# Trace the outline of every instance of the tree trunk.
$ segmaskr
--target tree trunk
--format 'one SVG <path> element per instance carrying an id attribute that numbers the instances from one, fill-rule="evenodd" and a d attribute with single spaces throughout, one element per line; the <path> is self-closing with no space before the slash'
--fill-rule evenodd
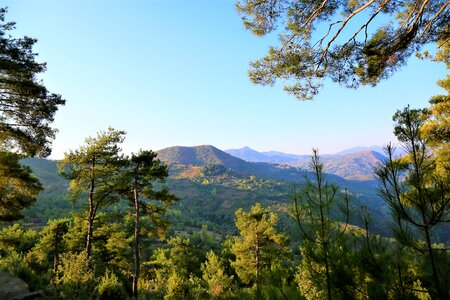
<path id="1" fill-rule="evenodd" d="M 138 281 L 140 273 L 140 255 L 139 251 L 140 245 L 140 211 L 138 195 L 137 187 L 137 183 L 135 182 L 134 192 L 135 210 L 135 233 L 134 231 L 135 245 L 134 253 L 135 259 L 135 267 L 132 286 L 133 294 L 133 296 L 136 300 L 138 297 Z"/>
<path id="2" fill-rule="evenodd" d="M 260 288 L 259 284 L 260 270 L 260 258 L 259 239 L 258 235 L 256 231 L 256 227 L 255 225 L 256 240 L 255 255 L 256 273 L 256 299 L 260 299 Z"/>
<path id="3" fill-rule="evenodd" d="M 443 295 L 443 294 L 440 287 L 439 277 L 437 271 L 433 253 L 432 245 L 429 233 L 429 229 L 426 227 L 424 228 L 425 232 L 425 233 L 427 248 L 432 269 L 433 277 L 434 283 L 435 281 L 435 286 L 439 299 L 447 299 L 446 295 Z"/>
<path id="4" fill-rule="evenodd" d="M 331 300 L 331 282 L 330 277 L 329 262 L 328 249 L 328 245 L 326 244 L 324 245 L 325 249 L 325 261 L 326 273 L 326 277 L 327 291 L 328 299 Z"/>
<path id="5" fill-rule="evenodd" d="M 94 219 L 95 217 L 94 212 L 94 208 L 91 202 L 89 206 L 88 226 L 87 238 L 86 245 L 86 260 L 88 264 L 91 256 L 92 246 L 93 235 L 94 225 Z"/>
<path id="6" fill-rule="evenodd" d="M 94 202 L 94 195 L 95 183 L 94 179 L 93 179 L 91 179 L 90 185 L 89 198 L 89 207 L 88 224 L 88 228 L 86 246 L 86 262 L 89 266 L 90 265 L 89 261 L 91 256 L 92 243 L 94 226 L 95 211 Z M 92 177 L 93 178 L 94 174 L 94 170 L 95 162 L 93 162 L 92 171 Z"/>
<path id="7" fill-rule="evenodd" d="M 62 224 L 58 224 L 56 228 L 55 235 L 55 242 L 53 254 L 53 268 L 54 274 L 56 274 L 58 265 L 59 265 L 59 251 L 60 233 L 60 225 Z"/>

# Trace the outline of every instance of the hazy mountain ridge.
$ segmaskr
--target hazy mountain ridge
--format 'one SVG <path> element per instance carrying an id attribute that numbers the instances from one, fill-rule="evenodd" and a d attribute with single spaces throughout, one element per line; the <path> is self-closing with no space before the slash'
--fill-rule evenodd
<path id="1" fill-rule="evenodd" d="M 373 169 L 380 163 L 387 158 L 377 151 L 371 150 L 367 148 L 379 150 L 383 148 L 376 146 L 371 147 L 356 147 L 333 154 L 326 154 L 321 156 L 325 168 L 325 172 L 339 176 L 349 180 L 375 180 Z M 240 149 L 231 149 L 225 151 L 242 159 L 256 159 L 258 156 L 258 161 L 262 161 L 270 163 L 277 162 L 308 170 L 310 162 L 310 156 L 306 155 L 301 155 L 285 154 L 281 152 L 259 152 L 246 147 Z M 278 159 L 273 159 L 275 157 Z"/>
<path id="2" fill-rule="evenodd" d="M 384 150 L 382 146 L 374 145 L 368 147 L 366 146 L 358 146 L 350 148 L 334 153 L 330 154 L 333 155 L 346 155 L 359 152 L 366 151 L 373 151 L 378 153 L 382 155 L 384 154 Z"/>
<path id="3" fill-rule="evenodd" d="M 235 210 L 239 208 L 249 209 L 250 206 L 257 202 L 285 213 L 291 202 L 294 185 L 300 190 L 307 176 L 311 178 L 312 173 L 302 169 L 285 165 L 246 162 L 230 155 L 212 146 L 198 146 L 196 147 L 172 147 L 160 150 L 158 157 L 169 165 L 169 177 L 165 184 L 181 201 L 174 206 L 172 220 L 174 225 L 179 229 L 185 226 L 201 227 L 205 223 L 218 228 L 231 228 L 233 223 Z M 31 167 L 36 175 L 43 183 L 45 190 L 39 195 L 38 200 L 26 213 L 27 218 L 57 218 L 69 216 L 73 209 L 81 209 L 86 202 L 82 199 L 77 202 L 77 207 L 68 200 L 68 182 L 58 175 L 55 161 L 33 158 L 23 162 Z M 350 181 L 331 174 L 326 174 L 327 180 L 349 190 L 355 209 L 362 205 L 367 206 L 376 221 L 379 232 L 386 232 L 382 221 L 387 210 L 381 199 L 377 196 L 373 181 Z"/>
<path id="4" fill-rule="evenodd" d="M 191 168 L 195 166 L 207 166 L 218 165 L 223 166 L 226 170 L 247 176 L 252 175 L 264 178 L 286 181 L 293 183 L 298 183 L 304 180 L 305 176 L 309 174 L 308 168 L 301 168 L 297 166 L 285 164 L 278 164 L 266 162 L 250 162 L 231 155 L 211 145 L 203 145 L 188 147 L 176 146 L 162 149 L 157 151 L 159 159 L 165 163 L 171 166 L 180 164 Z M 333 174 L 327 174 L 330 180 L 338 184 L 344 184 L 346 180 Z M 305 156 L 305 160 L 309 160 L 309 156 Z"/>
<path id="5" fill-rule="evenodd" d="M 239 149 L 230 149 L 223 151 L 225 152 L 239 158 L 249 162 L 261 162 L 281 164 L 289 164 L 301 160 L 307 159 L 311 156 L 305 155 L 287 154 L 282 152 L 274 151 L 259 152 L 248 147 L 244 147 Z"/>
<path id="6" fill-rule="evenodd" d="M 334 155 L 324 156 L 322 160 L 324 164 L 324 172 L 339 176 L 349 180 L 375 180 L 374 170 L 379 164 L 387 159 L 385 156 L 375 151 L 367 150 L 362 150 L 364 151 L 341 155 Z M 295 162 L 293 165 L 306 169 L 309 167 L 309 162 Z"/>

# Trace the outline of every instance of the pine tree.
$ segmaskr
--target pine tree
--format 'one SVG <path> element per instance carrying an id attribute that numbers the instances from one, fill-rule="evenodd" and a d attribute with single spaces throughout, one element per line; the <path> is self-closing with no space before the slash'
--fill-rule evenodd
<path id="1" fill-rule="evenodd" d="M 313 150 L 312 160 L 310 165 L 313 172 L 313 180 L 308 179 L 301 193 L 293 192 L 293 202 L 292 215 L 299 227 L 302 240 L 301 252 L 303 259 L 302 264 L 303 268 L 297 278 L 300 282 L 304 278 L 308 277 L 307 281 L 313 281 L 317 293 L 324 294 L 322 298 L 332 299 L 336 297 L 335 290 L 339 289 L 345 294 L 347 289 L 342 285 L 347 285 L 349 282 L 342 282 L 343 278 L 348 278 L 342 264 L 337 263 L 345 256 L 335 250 L 345 245 L 341 243 L 349 221 L 349 199 L 346 189 L 342 197 L 339 191 L 339 187 L 327 182 L 323 170 L 323 165 L 320 160 L 317 150 Z M 307 289 L 309 285 L 300 284 L 300 287 Z M 343 212 L 343 216 L 338 216 L 339 208 Z M 341 218 L 340 222 L 337 217 Z"/>
<path id="2" fill-rule="evenodd" d="M 90 137 L 86 139 L 84 144 L 78 150 L 71 150 L 65 154 L 64 159 L 59 162 L 58 166 L 61 174 L 65 177 L 71 180 L 69 187 L 73 201 L 83 198 L 87 198 L 88 206 L 88 228 L 86 242 L 86 261 L 89 263 L 91 255 L 94 230 L 94 221 L 99 209 L 119 200 L 120 196 L 120 180 L 122 173 L 123 163 L 123 158 L 120 154 L 120 149 L 119 144 L 123 142 L 124 138 L 125 132 L 109 128 L 107 131 L 98 133 L 97 137 L 94 138 Z"/>
<path id="3" fill-rule="evenodd" d="M 276 214 L 256 203 L 247 214 L 241 209 L 236 210 L 236 225 L 240 232 L 240 236 L 235 238 L 232 250 L 237 259 L 231 264 L 235 269 L 238 276 L 245 284 L 253 284 L 255 292 L 254 296 L 259 300 L 261 297 L 261 290 L 262 286 L 271 283 L 277 286 L 282 294 L 283 288 L 279 280 L 274 280 L 272 267 L 279 261 L 287 258 L 290 252 L 288 248 L 288 238 L 282 233 L 276 231 L 277 218 Z"/>
<path id="4" fill-rule="evenodd" d="M 2 150 L 0 150 L 0 221 L 13 221 L 23 218 L 22 209 L 28 207 L 34 203 L 38 194 L 43 189 L 38 179 L 32 175 L 32 171 L 29 167 L 21 165 L 19 162 L 22 157 L 18 154 Z"/>
<path id="5" fill-rule="evenodd" d="M 227 275 L 220 261 L 218 256 L 211 250 L 206 257 L 206 261 L 202 264 L 201 268 L 203 273 L 202 277 L 206 284 L 208 288 L 208 293 L 212 299 L 225 299 L 230 297 L 233 280 L 233 276 Z"/>
<path id="6" fill-rule="evenodd" d="M 65 101 L 59 95 L 49 92 L 38 78 L 38 74 L 45 72 L 46 68 L 45 63 L 40 63 L 35 60 L 37 56 L 32 49 L 37 40 L 29 37 L 14 38 L 7 32 L 15 28 L 15 23 L 5 21 L 6 8 L 0 8 L 0 127 L 0 148 L 6 150 L 17 151 L 29 156 L 48 156 L 51 151 L 51 143 L 55 136 L 56 130 L 50 127 L 59 106 L 64 105 Z"/>
<path id="7" fill-rule="evenodd" d="M 169 193 L 168 189 L 164 188 L 158 191 L 154 189 L 154 184 L 158 182 L 161 183 L 168 177 L 168 168 L 161 161 L 156 159 L 157 154 L 151 151 L 142 151 L 132 155 L 127 164 L 123 179 L 124 180 L 122 189 L 134 207 L 135 224 L 134 233 L 134 260 L 133 291 L 133 295 L 136 299 L 138 296 L 137 286 L 140 273 L 140 248 L 141 226 L 141 214 L 146 216 L 150 223 L 146 224 L 153 233 L 161 235 L 167 228 L 167 220 L 163 217 L 167 207 L 175 202 L 177 199 L 174 195 Z"/>
<path id="8" fill-rule="evenodd" d="M 443 0 L 365 1 L 333 1 L 329 0 L 317 1 L 295 0 L 274 1 L 260 0 L 238 0 L 236 6 L 243 19 L 244 26 L 256 35 L 263 36 L 275 32 L 279 32 L 279 44 L 271 46 L 266 56 L 251 63 L 249 77 L 255 83 L 263 85 L 272 85 L 279 79 L 287 82 L 284 90 L 302 100 L 315 98 L 323 82 L 326 77 L 346 87 L 355 88 L 361 85 L 375 85 L 381 80 L 389 77 L 415 53 L 419 52 L 425 44 L 436 44 L 438 50 L 449 44 L 450 30 L 448 25 L 450 16 L 449 1 Z"/>
<path id="9" fill-rule="evenodd" d="M 394 133 L 407 152 L 406 156 L 399 158 L 394 157 L 394 149 L 390 144 L 387 148 L 388 159 L 375 171 L 381 185 L 378 191 L 390 207 L 395 224 L 395 234 L 399 241 L 415 250 L 419 253 L 426 254 L 431 270 L 432 279 L 429 279 L 430 292 L 433 298 L 448 299 L 448 289 L 447 284 L 449 280 L 447 250 L 433 243 L 433 232 L 439 225 L 448 223 L 450 203 L 450 169 L 444 169 L 438 172 L 436 160 L 432 152 L 430 152 L 425 139 L 421 136 L 420 132 L 423 121 L 424 110 L 415 110 L 408 107 L 401 111 L 397 111 L 393 118 L 396 123 Z M 420 235 L 422 241 L 417 240 Z"/>

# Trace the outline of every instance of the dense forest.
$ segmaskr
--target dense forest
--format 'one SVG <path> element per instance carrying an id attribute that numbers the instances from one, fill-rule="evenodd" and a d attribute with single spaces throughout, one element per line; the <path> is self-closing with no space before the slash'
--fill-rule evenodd
<path id="1" fill-rule="evenodd" d="M 16 25 L 4 22 L 7 9 L 0 9 L 0 16 L 0 252 L 0 275 L 11 274 L 29 285 L 22 291 L 0 290 L 0 298 L 11 299 L 450 299 L 449 219 L 450 197 L 450 75 L 437 83 L 447 94 L 430 97 L 429 108 L 400 108 L 393 117 L 395 135 L 402 150 L 400 155 L 390 143 L 371 171 L 345 176 L 338 160 L 326 164 L 316 148 L 301 167 L 260 162 L 246 162 L 211 146 L 167 148 L 159 151 L 143 150 L 126 156 L 121 149 L 126 143 L 126 132 L 109 128 L 85 139 L 82 145 L 66 152 L 60 161 L 47 160 L 57 130 L 51 127 L 56 112 L 65 102 L 60 95 L 49 92 L 36 75 L 45 71 L 45 64 L 36 62 L 32 37 L 13 38 L 9 33 Z M 387 77 L 415 51 L 427 43 L 437 43 L 437 54 L 419 53 L 424 58 L 444 63 L 450 69 L 449 14 L 447 1 L 404 1 L 400 4 L 383 1 L 285 1 L 245 0 L 236 4 L 246 27 L 259 36 L 274 31 L 280 18 L 287 18 L 287 34 L 282 32 L 281 48 L 272 47 L 267 57 L 252 63 L 251 79 L 260 84 L 272 84 L 276 78 L 294 79 L 300 83 L 286 89 L 300 99 L 310 99 L 317 93 L 317 80 L 327 77 L 352 87 L 375 83 Z M 316 22 L 327 22 L 342 7 L 345 20 L 329 26 L 340 26 L 374 3 L 373 14 L 348 43 L 330 47 L 343 28 L 325 45 L 309 44 Z M 381 26 L 371 39 L 359 42 L 356 38 L 380 11 L 397 16 L 400 27 Z"/>

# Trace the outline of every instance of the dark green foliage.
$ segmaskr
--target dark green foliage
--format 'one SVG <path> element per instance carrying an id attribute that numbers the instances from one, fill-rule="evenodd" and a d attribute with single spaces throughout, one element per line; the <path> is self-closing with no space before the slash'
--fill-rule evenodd
<path id="1" fill-rule="evenodd" d="M 19 165 L 20 155 L 2 150 L 0 150 L 0 221 L 10 221 L 17 220 L 23 217 L 22 209 L 30 206 L 35 202 L 37 194 L 42 190 L 42 186 L 37 178 L 33 176 L 30 167 Z"/>
<path id="2" fill-rule="evenodd" d="M 8 32 L 15 28 L 14 22 L 5 22 L 6 8 L 0 8 L 0 71 L 0 144 L 1 148 L 17 151 L 32 156 L 48 156 L 51 151 L 50 145 L 55 136 L 56 130 L 50 127 L 59 106 L 66 102 L 59 95 L 50 93 L 37 77 L 38 74 L 45 72 L 46 68 L 45 63 L 40 63 L 35 60 L 37 55 L 32 49 L 37 40 L 29 37 L 17 38 L 11 37 Z"/>
<path id="3" fill-rule="evenodd" d="M 263 85 L 273 85 L 278 78 L 288 82 L 284 90 L 302 100 L 314 98 L 326 77 L 342 85 L 353 88 L 363 85 L 375 85 L 381 80 L 389 77 L 406 62 L 411 55 L 418 52 L 423 45 L 434 42 L 441 48 L 448 44 L 450 32 L 449 26 L 450 14 L 447 0 L 431 1 L 414 0 L 400 1 L 296 1 L 237 0 L 236 8 L 242 17 L 245 27 L 258 36 L 268 35 L 280 27 L 284 27 L 279 32 L 280 45 L 270 47 L 266 56 L 251 63 L 249 74 L 251 80 L 255 83 Z"/>

